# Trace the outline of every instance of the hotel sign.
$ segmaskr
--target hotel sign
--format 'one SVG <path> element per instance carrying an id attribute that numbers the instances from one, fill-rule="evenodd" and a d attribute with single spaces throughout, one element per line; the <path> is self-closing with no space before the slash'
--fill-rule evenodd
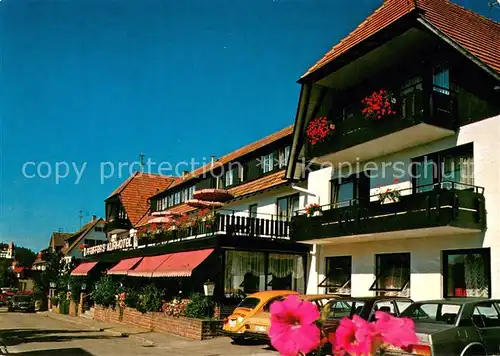
<path id="1" fill-rule="evenodd" d="M 99 245 L 94 246 L 90 247 L 84 249 L 84 256 L 88 256 L 116 250 L 128 249 L 133 247 L 133 242 L 131 237 L 126 238 Z"/>

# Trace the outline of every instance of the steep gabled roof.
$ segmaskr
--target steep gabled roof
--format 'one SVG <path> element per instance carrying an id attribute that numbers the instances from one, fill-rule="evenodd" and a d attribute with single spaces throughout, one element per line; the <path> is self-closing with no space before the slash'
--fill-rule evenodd
<path id="1" fill-rule="evenodd" d="M 495 71 L 500 71 L 500 24 L 496 22 L 481 16 L 448 0 L 386 0 L 382 5 L 346 37 L 337 44 L 328 52 L 301 77 L 304 78 L 331 62 L 354 47 L 403 17 L 412 12 L 439 30 L 452 41 Z"/>
<path id="2" fill-rule="evenodd" d="M 83 226 L 80 230 L 71 236 L 70 238 L 66 239 L 69 243 L 68 247 L 64 247 L 61 251 L 64 255 L 68 254 L 74 247 L 82 241 L 85 237 L 94 227 L 100 223 L 104 223 L 104 219 L 100 218 L 89 222 Z"/>
<path id="3" fill-rule="evenodd" d="M 53 232 L 51 235 L 51 239 L 48 245 L 54 248 L 64 246 L 64 241 L 74 235 L 74 233 L 58 232 Z"/>
<path id="4" fill-rule="evenodd" d="M 236 150 L 229 153 L 219 158 L 213 165 L 209 163 L 189 173 L 182 177 L 177 178 L 175 182 L 167 189 L 171 189 L 187 181 L 197 177 L 216 168 L 235 161 L 239 158 L 244 156 L 274 142 L 287 136 L 292 135 L 293 131 L 294 125 L 290 125 L 261 139 Z"/>
<path id="5" fill-rule="evenodd" d="M 118 196 L 131 223 L 134 225 L 141 219 L 148 210 L 149 206 L 148 202 L 148 198 L 165 189 L 171 185 L 176 179 L 175 177 L 158 175 L 156 174 L 136 172 L 117 188 L 106 200 L 107 200 L 115 196 Z"/>

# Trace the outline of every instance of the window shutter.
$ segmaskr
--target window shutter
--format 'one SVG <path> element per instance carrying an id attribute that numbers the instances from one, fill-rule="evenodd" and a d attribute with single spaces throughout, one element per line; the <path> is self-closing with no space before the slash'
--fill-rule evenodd
<path id="1" fill-rule="evenodd" d="M 211 182 L 212 178 L 210 176 L 209 178 L 205 178 L 200 181 L 196 183 L 196 190 L 208 189 L 211 188 Z"/>
<path id="2" fill-rule="evenodd" d="M 251 160 L 245 165 L 249 168 L 247 168 L 246 180 L 254 179 L 260 177 L 262 174 L 262 164 L 260 156 L 258 160 L 257 158 Z"/>

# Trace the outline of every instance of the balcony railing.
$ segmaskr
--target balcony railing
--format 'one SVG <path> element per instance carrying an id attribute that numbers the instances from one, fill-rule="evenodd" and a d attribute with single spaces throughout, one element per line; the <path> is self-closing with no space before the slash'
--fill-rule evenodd
<path id="1" fill-rule="evenodd" d="M 442 182 L 436 184 L 426 185 L 399 191 L 401 196 L 393 202 L 380 202 L 378 194 L 363 200 L 356 199 L 323 206 L 319 216 L 306 216 L 303 211 L 299 211 L 292 221 L 291 239 L 297 241 L 302 241 L 326 238 L 368 234 L 448 226 L 474 230 L 484 230 L 486 226 L 486 215 L 483 188 L 454 182 Z"/>
<path id="2" fill-rule="evenodd" d="M 290 232 L 290 222 L 285 219 L 277 219 L 276 216 L 269 215 L 262 219 L 262 213 L 254 217 L 250 217 L 248 213 L 235 213 L 227 214 L 218 212 L 214 216 L 213 220 L 199 220 L 192 222 L 190 226 L 185 226 L 182 228 L 170 229 L 154 235 L 146 236 L 139 238 L 139 245 L 154 244 L 165 242 L 175 242 L 218 235 L 235 236 L 245 236 L 268 239 L 276 239 L 289 240 Z"/>
<path id="3" fill-rule="evenodd" d="M 110 218 L 106 221 L 104 229 L 105 232 L 110 232 L 116 230 L 128 230 L 132 228 L 132 226 L 129 220 L 124 218 L 114 217 L 116 218 Z"/>
<path id="4" fill-rule="evenodd" d="M 423 89 L 423 83 L 417 83 L 406 88 L 402 92 L 400 89 L 392 91 L 396 100 L 395 107 L 397 114 L 391 117 L 378 120 L 367 119 L 361 112 L 361 97 L 354 103 L 352 115 L 348 117 L 341 116 L 332 120 L 335 125 L 335 130 L 325 141 L 312 145 L 306 140 L 305 149 L 306 158 L 311 159 L 340 151 L 402 130 L 423 123 L 433 125 L 445 129 L 452 130 L 456 129 L 456 119 L 458 111 L 456 93 L 449 89 L 433 86 L 427 90 Z"/>

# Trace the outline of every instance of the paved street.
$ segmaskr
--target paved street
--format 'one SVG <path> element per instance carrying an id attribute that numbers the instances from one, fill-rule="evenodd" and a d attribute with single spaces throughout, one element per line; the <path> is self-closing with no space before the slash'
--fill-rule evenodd
<path id="1" fill-rule="evenodd" d="M 105 331 L 99 331 L 98 324 L 93 325 L 91 320 L 88 325 L 79 324 L 81 318 L 67 319 L 66 317 L 56 318 L 48 314 L 7 313 L 3 307 L 0 311 L 0 355 L 5 354 L 5 347 L 9 354 L 17 354 L 29 356 L 67 355 L 75 356 L 94 355 L 98 356 L 119 355 L 193 355 L 206 356 L 239 355 L 270 356 L 278 354 L 268 350 L 267 345 L 232 345 L 229 338 L 219 338 L 203 341 L 194 341 L 161 333 L 150 333 L 131 330 L 126 333 L 131 337 L 123 337 L 111 333 L 112 329 L 100 328 Z"/>

